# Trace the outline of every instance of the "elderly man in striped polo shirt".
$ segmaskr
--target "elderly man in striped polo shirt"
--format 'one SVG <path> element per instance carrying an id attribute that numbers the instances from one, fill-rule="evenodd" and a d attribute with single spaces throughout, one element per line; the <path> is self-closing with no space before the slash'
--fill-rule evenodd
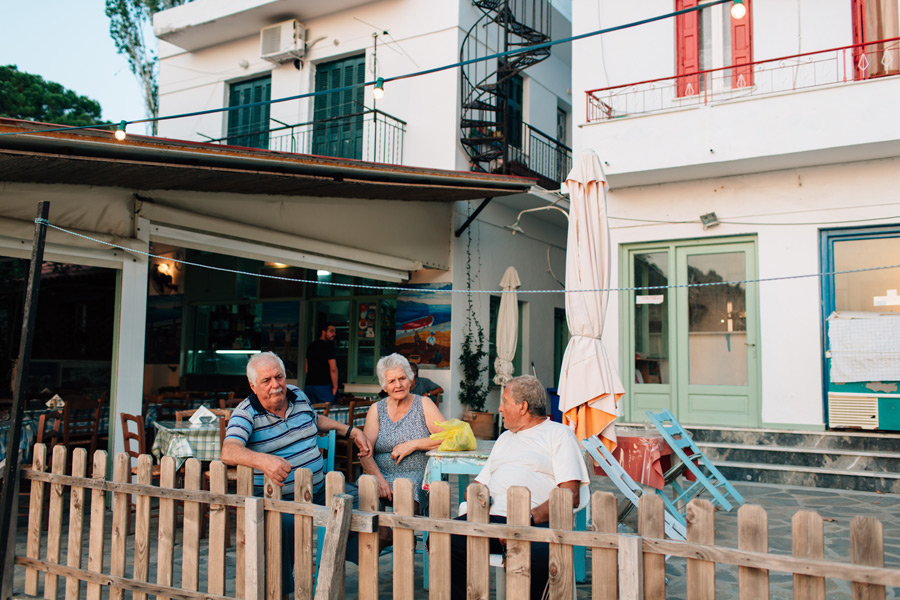
<path id="1" fill-rule="evenodd" d="M 294 473 L 297 468 L 309 468 L 313 474 L 313 501 L 324 505 L 324 462 L 317 446 L 318 431 L 336 430 L 338 435 L 351 439 L 358 446 L 360 458 L 371 454 L 370 444 L 361 430 L 315 413 L 306 395 L 299 388 L 285 384 L 285 371 L 283 361 L 271 351 L 253 355 L 247 365 L 247 376 L 253 393 L 235 408 L 229 421 L 221 452 L 222 461 L 228 465 L 245 465 L 255 468 L 254 486 L 258 495 L 262 495 L 264 475 L 283 487 L 281 498 L 292 501 L 294 492 Z M 293 543 L 293 519 L 291 515 L 283 515 L 282 557 L 283 561 L 283 590 L 285 594 L 292 589 Z M 348 485 L 347 494 L 356 490 Z"/>

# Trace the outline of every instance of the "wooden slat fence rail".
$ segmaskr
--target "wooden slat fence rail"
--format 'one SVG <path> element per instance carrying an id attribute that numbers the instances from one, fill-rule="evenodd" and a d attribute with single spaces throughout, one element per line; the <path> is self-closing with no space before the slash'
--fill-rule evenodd
<path id="1" fill-rule="evenodd" d="M 639 535 L 616 534 L 616 498 L 600 491 L 592 496 L 592 531 L 572 532 L 571 495 L 567 490 L 554 490 L 551 500 L 551 528 L 528 528 L 529 496 L 525 489 L 510 495 L 510 524 L 488 524 L 488 489 L 477 483 L 468 487 L 469 511 L 467 520 L 452 520 L 450 487 L 445 481 L 432 484 L 429 517 L 412 515 L 413 484 L 399 479 L 394 486 L 395 512 L 378 512 L 378 489 L 374 477 L 359 478 L 359 509 L 349 512 L 342 473 L 332 472 L 325 477 L 329 508 L 312 505 L 312 474 L 305 469 L 297 472 L 295 501 L 281 501 L 279 487 L 266 481 L 265 498 L 252 498 L 252 471 L 240 467 L 237 494 L 226 494 L 225 467 L 218 461 L 211 463 L 210 491 L 200 490 L 201 475 L 198 461 L 188 461 L 180 478 L 171 459 L 163 458 L 160 486 L 150 485 L 150 457 L 140 457 L 135 484 L 131 482 L 127 456 L 117 455 L 109 478 L 106 452 L 96 451 L 90 477 L 86 476 L 88 462 L 84 449 L 74 451 L 71 475 L 66 475 L 66 447 L 54 447 L 51 471 L 47 472 L 46 447 L 35 445 L 33 469 L 22 471 L 22 477 L 32 480 L 25 555 L 15 555 L 16 564 L 25 568 L 25 595 L 55 598 L 63 576 L 65 597 L 99 599 L 104 587 L 114 599 L 129 591 L 134 598 L 194 598 L 259 600 L 282 597 L 280 547 L 282 513 L 294 514 L 294 594 L 297 599 L 377 598 L 380 580 L 392 581 L 394 598 L 425 597 L 426 592 L 415 585 L 416 532 L 429 532 L 430 599 L 450 598 L 450 535 L 468 536 L 470 562 L 467 569 L 469 592 L 486 597 L 491 584 L 485 545 L 489 537 L 508 539 L 506 583 L 517 599 L 527 597 L 529 586 L 529 541 L 550 542 L 550 598 L 564 600 L 573 598 L 573 545 L 590 547 L 591 597 L 598 600 L 666 598 L 665 557 L 686 558 L 686 597 L 715 598 L 716 564 L 738 567 L 738 598 L 745 600 L 770 597 L 770 571 L 794 576 L 794 598 L 823 598 L 825 577 L 852 581 L 854 599 L 885 598 L 885 586 L 900 587 L 900 569 L 884 568 L 883 527 L 876 519 L 856 517 L 851 524 L 851 556 L 846 563 L 824 559 L 823 522 L 815 512 L 799 511 L 792 522 L 792 555 L 769 553 L 767 514 L 758 506 L 746 505 L 738 511 L 738 550 L 714 545 L 715 511 L 706 500 L 693 500 L 687 508 L 688 541 L 662 540 L 663 503 L 656 495 L 645 495 L 639 503 Z M 344 589 L 342 549 L 351 530 L 359 542 L 358 589 Z M 234 579 L 226 577 L 226 507 L 237 507 Z M 394 549 L 389 573 L 379 573 L 378 525 L 394 529 Z M 317 582 L 313 582 L 316 528 L 324 528 L 325 544 Z M 202 504 L 209 505 L 210 535 L 204 543 L 200 537 Z M 45 537 L 41 506 L 48 493 L 51 508 Z M 159 521 L 153 528 L 149 512 L 152 499 L 159 503 Z M 175 507 L 184 502 L 183 520 L 178 523 Z M 106 492 L 112 493 L 111 514 L 104 506 Z M 128 495 L 136 496 L 132 515 Z M 103 564 L 107 543 L 110 564 Z M 199 566 L 208 564 L 204 579 Z M 89 489 L 90 511 L 85 513 Z"/>

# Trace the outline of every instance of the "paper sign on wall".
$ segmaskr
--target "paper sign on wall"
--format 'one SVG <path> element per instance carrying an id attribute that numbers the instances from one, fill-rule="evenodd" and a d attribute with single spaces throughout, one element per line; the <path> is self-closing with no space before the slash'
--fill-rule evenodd
<path id="1" fill-rule="evenodd" d="M 900 295 L 898 295 L 898 291 L 895 289 L 887 290 L 886 296 L 878 296 L 874 297 L 874 306 L 896 306 L 900 305 Z"/>
<path id="2" fill-rule="evenodd" d="M 662 304 L 664 301 L 664 295 L 645 295 L 641 296 L 635 296 L 636 304 L 640 305 L 645 304 Z"/>

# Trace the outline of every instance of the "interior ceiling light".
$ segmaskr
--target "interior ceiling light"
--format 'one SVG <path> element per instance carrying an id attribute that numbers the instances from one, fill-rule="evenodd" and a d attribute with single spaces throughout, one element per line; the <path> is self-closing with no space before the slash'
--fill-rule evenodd
<path id="1" fill-rule="evenodd" d="M 746 16 L 747 10 L 743 0 L 734 0 L 733 4 L 731 8 L 731 14 L 734 19 L 741 19 Z"/>

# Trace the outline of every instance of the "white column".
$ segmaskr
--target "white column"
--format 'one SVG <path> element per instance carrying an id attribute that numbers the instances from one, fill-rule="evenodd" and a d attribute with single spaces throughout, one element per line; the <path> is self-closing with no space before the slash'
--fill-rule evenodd
<path id="1" fill-rule="evenodd" d="M 145 339 L 148 287 L 149 259 L 144 255 L 129 253 L 123 260 L 122 267 L 117 276 L 117 299 L 113 343 L 109 433 L 111 456 L 124 450 L 119 413 L 141 414 L 142 408 Z M 142 250 L 149 251 L 149 221 L 137 217 L 136 238 L 143 242 Z"/>

